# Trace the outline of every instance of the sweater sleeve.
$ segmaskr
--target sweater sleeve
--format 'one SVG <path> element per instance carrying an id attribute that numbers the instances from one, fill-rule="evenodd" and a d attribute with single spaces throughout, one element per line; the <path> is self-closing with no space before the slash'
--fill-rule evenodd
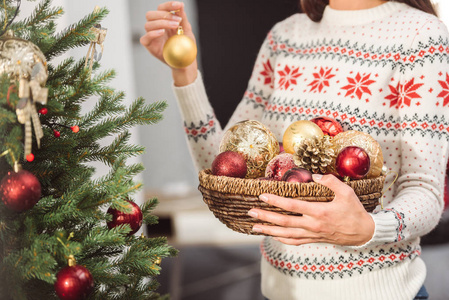
<path id="1" fill-rule="evenodd" d="M 195 83 L 182 87 L 173 86 L 173 88 L 183 120 L 189 148 L 192 158 L 198 171 L 210 167 L 213 160 L 218 153 L 220 141 L 225 130 L 236 123 L 243 120 L 260 120 L 273 88 L 273 82 L 274 78 L 273 74 L 274 54 L 271 50 L 270 46 L 272 33 L 270 31 L 261 48 L 257 57 L 250 81 L 242 99 L 230 119 L 227 126 L 223 129 L 216 117 L 211 104 L 208 99 L 200 71 Z"/>
<path id="2" fill-rule="evenodd" d="M 401 154 L 398 158 L 399 170 L 398 178 L 393 187 L 393 199 L 380 211 L 371 215 L 375 223 L 375 234 L 369 243 L 383 244 L 413 239 L 424 235 L 432 230 L 438 223 L 444 207 L 444 185 L 446 165 L 448 160 L 449 120 L 449 34 L 444 24 L 435 18 L 426 23 L 416 35 L 407 54 L 406 60 L 401 65 L 401 74 L 397 82 L 392 81 L 389 87 L 391 91 L 390 102 L 391 109 L 398 109 L 398 134 L 391 138 L 401 150 Z"/>

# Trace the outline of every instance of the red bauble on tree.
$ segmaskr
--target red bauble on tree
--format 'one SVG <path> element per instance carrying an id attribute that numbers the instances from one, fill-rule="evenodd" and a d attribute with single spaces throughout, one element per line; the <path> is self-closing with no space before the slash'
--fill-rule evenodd
<path id="1" fill-rule="evenodd" d="M 0 196 L 5 206 L 14 211 L 19 212 L 25 211 L 33 207 L 39 200 L 41 196 L 41 185 L 37 178 L 31 173 L 25 170 L 21 170 L 17 172 L 11 171 L 4 177 L 0 183 Z"/>
<path id="2" fill-rule="evenodd" d="M 297 167 L 296 166 L 294 162 L 293 154 L 287 153 L 282 153 L 273 158 L 268 164 L 265 173 L 265 177 L 271 178 L 277 180 L 281 180 L 284 174 L 289 170 L 295 167 Z"/>
<path id="3" fill-rule="evenodd" d="M 320 127 L 324 134 L 333 137 L 340 133 L 344 131 L 341 125 L 338 121 L 334 119 L 329 117 L 321 116 L 322 117 L 317 117 L 311 120 L 309 121 L 311 121 Z"/>
<path id="4" fill-rule="evenodd" d="M 234 177 L 239 178 L 245 178 L 247 171 L 247 164 L 245 159 L 243 155 L 237 152 L 233 151 L 226 151 L 219 154 L 213 161 L 211 170 L 213 175 L 222 176 Z"/>
<path id="5" fill-rule="evenodd" d="M 69 266 L 66 267 L 60 270 L 57 275 L 57 279 L 54 286 L 56 293 L 61 300 L 81 300 L 86 299 L 93 290 L 94 286 L 94 281 L 92 276 L 88 269 L 83 266 L 77 265 L 72 255 L 69 259 Z"/>
<path id="6" fill-rule="evenodd" d="M 138 205 L 132 201 L 126 200 L 129 204 L 131 209 L 132 209 L 130 213 L 123 212 L 113 208 L 109 208 L 107 212 L 112 215 L 112 221 L 108 222 L 107 223 L 108 228 L 111 229 L 121 225 L 128 224 L 131 228 L 131 232 L 128 233 L 128 235 L 132 235 L 137 232 L 140 228 L 142 224 L 143 217 L 142 212 Z"/>
<path id="7" fill-rule="evenodd" d="M 348 178 L 356 180 L 361 179 L 366 176 L 370 169 L 370 158 L 366 151 L 363 148 L 355 146 L 348 146 L 341 150 L 336 159 L 336 169 L 338 174 L 342 177 L 347 179 Z"/>
<path id="8" fill-rule="evenodd" d="M 296 167 L 287 171 L 283 176 L 281 180 L 284 181 L 288 182 L 305 183 L 311 182 L 313 181 L 312 174 L 309 170 L 297 167 Z"/>

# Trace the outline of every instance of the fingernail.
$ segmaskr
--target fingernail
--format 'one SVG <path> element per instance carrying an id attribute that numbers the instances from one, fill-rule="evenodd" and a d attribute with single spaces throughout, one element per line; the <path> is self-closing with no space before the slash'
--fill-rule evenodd
<path id="1" fill-rule="evenodd" d="M 314 181 L 320 181 L 322 179 L 323 175 L 319 174 L 312 174 L 312 177 Z"/>
<path id="2" fill-rule="evenodd" d="M 254 226 L 252 229 L 253 232 L 262 233 L 263 232 L 261 228 Z"/>
<path id="3" fill-rule="evenodd" d="M 258 213 L 254 211 L 250 210 L 248 213 L 248 215 L 254 218 L 258 218 Z"/>
<path id="4" fill-rule="evenodd" d="M 155 30 L 154 33 L 158 35 L 163 34 L 165 31 L 165 29 L 158 29 L 160 30 Z"/>
<path id="5" fill-rule="evenodd" d="M 183 19 L 182 18 L 176 15 L 172 15 L 171 17 L 173 21 L 174 20 L 178 22 L 179 22 Z"/>
<path id="6" fill-rule="evenodd" d="M 173 27 L 175 27 L 179 26 L 179 21 L 169 21 L 169 25 Z"/>
<path id="7" fill-rule="evenodd" d="M 259 198 L 260 200 L 265 202 L 268 201 L 268 197 L 265 195 L 260 195 Z"/>
<path id="8" fill-rule="evenodd" d="M 179 7 L 181 4 L 181 2 L 176 2 L 176 1 L 172 3 L 172 7 Z"/>

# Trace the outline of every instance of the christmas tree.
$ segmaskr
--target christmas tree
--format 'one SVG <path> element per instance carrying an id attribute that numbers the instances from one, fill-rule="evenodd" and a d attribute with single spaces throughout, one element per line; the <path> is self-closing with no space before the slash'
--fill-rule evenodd
<path id="1" fill-rule="evenodd" d="M 115 74 L 113 70 L 101 71 L 98 61 L 91 64 L 93 58 L 98 56 L 102 29 L 100 23 L 107 14 L 107 8 L 99 9 L 61 32 L 56 32 L 56 21 L 64 13 L 61 7 L 52 7 L 50 0 L 39 2 L 30 16 L 20 21 L 15 20 L 21 2 L 6 0 L 1 3 L 0 74 L 0 234 L 0 299 L 139 299 L 158 299 L 156 277 L 160 271 L 159 263 L 162 258 L 175 255 L 176 250 L 167 245 L 166 237 L 151 238 L 133 235 L 143 224 L 156 224 L 157 218 L 150 213 L 157 203 L 157 199 L 150 199 L 139 208 L 131 198 L 142 186 L 132 179 L 143 170 L 142 164 L 128 164 L 127 159 L 141 154 L 145 149 L 129 143 L 130 134 L 129 130 L 132 126 L 153 124 L 161 120 L 166 102 L 146 103 L 141 97 L 126 108 L 122 103 L 126 95 L 107 86 Z M 70 57 L 57 64 L 51 61 L 73 48 L 91 46 L 90 57 L 77 59 Z M 90 163 L 101 161 L 109 167 L 109 174 L 94 179 L 95 170 Z M 82 114 L 81 106 L 88 99 L 97 103 L 91 111 Z M 101 145 L 100 140 L 113 136 L 111 145 Z"/>

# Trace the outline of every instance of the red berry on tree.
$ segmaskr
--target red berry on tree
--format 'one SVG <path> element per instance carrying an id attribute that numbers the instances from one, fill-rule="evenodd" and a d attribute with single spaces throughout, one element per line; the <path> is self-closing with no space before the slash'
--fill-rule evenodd
<path id="1" fill-rule="evenodd" d="M 26 159 L 28 162 L 32 162 L 34 159 L 35 158 L 33 153 L 31 153 L 27 155 L 26 158 Z"/>
<path id="2" fill-rule="evenodd" d="M 60 132 L 56 130 L 53 130 L 54 136 L 54 137 L 59 138 L 60 136 Z"/>
<path id="3" fill-rule="evenodd" d="M 79 131 L 79 126 L 75 125 L 76 126 L 72 126 L 71 129 L 74 133 L 80 132 Z"/>
<path id="4" fill-rule="evenodd" d="M 48 109 L 46 108 L 41 108 L 39 111 L 40 114 L 46 115 L 48 113 Z"/>

